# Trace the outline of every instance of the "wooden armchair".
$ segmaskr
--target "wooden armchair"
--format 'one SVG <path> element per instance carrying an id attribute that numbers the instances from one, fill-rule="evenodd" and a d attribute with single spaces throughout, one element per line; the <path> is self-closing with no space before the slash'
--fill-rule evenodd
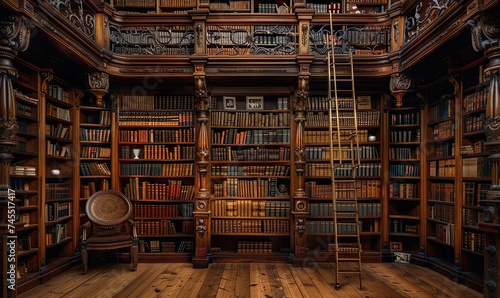
<path id="1" fill-rule="evenodd" d="M 87 201 L 85 210 L 89 221 L 82 225 L 82 229 L 81 252 L 84 274 L 87 273 L 88 265 L 88 250 L 109 250 L 129 247 L 132 266 L 133 271 L 137 270 L 138 260 L 138 239 L 134 222 L 130 219 L 132 212 L 132 205 L 129 199 L 123 193 L 112 190 L 103 190 L 93 194 Z"/>

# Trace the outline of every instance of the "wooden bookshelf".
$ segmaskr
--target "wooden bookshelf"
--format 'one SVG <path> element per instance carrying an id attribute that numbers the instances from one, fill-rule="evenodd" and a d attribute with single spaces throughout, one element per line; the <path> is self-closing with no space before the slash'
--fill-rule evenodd
<path id="1" fill-rule="evenodd" d="M 210 199 L 210 217 L 211 251 L 214 258 L 222 259 L 232 253 L 237 254 L 239 258 L 255 259 L 259 252 L 270 255 L 280 255 L 284 260 L 290 251 L 291 225 L 290 218 L 291 214 L 290 197 L 290 123 L 289 97 L 265 96 L 229 96 L 212 96 L 210 121 L 211 129 L 211 140 L 210 187 L 212 195 Z"/>
<path id="2" fill-rule="evenodd" d="M 461 265 L 467 285 L 480 290 L 484 274 L 483 265 L 486 241 L 485 233 L 479 230 L 479 224 L 482 220 L 483 214 L 483 207 L 479 204 L 486 199 L 486 195 L 491 185 L 491 162 L 488 158 L 490 151 L 483 145 L 486 140 L 485 124 L 486 105 L 489 89 L 489 81 L 484 81 L 481 71 L 482 67 L 481 63 L 477 63 L 463 71 L 464 81 L 461 102 L 462 115 L 461 119 L 462 123 L 460 151 L 460 156 L 462 161 L 461 178 L 458 182 L 462 184 L 462 193 L 461 248 Z"/>
<path id="3" fill-rule="evenodd" d="M 304 134 L 304 141 L 306 149 L 305 191 L 308 198 L 309 215 L 306 227 L 308 251 L 313 256 L 320 252 L 322 256 L 335 256 L 332 249 L 333 237 L 333 226 L 331 172 L 330 158 L 331 154 L 337 159 L 349 157 L 341 155 L 347 153 L 347 150 L 340 152 L 335 148 L 334 152 L 330 152 L 328 105 L 327 96 L 311 96 L 307 104 L 306 123 Z M 359 214 L 361 222 L 361 242 L 365 259 L 373 253 L 380 253 L 381 245 L 382 186 L 381 175 L 380 134 L 381 112 L 375 103 L 373 96 L 365 95 L 366 105 L 357 112 L 358 125 L 359 151 L 361 164 L 358 170 L 356 185 L 358 197 Z M 339 113 L 352 106 L 353 100 L 347 99 L 339 101 Z M 336 196 L 341 198 L 347 187 L 340 184 L 336 186 Z M 340 136 L 341 145 L 349 148 L 349 136 Z M 336 168 L 337 175 L 343 175 L 342 168 Z"/>
<path id="4" fill-rule="evenodd" d="M 118 125 L 119 160 L 120 168 L 120 187 L 125 195 L 132 200 L 134 209 L 133 215 L 140 241 L 140 252 L 139 257 L 141 261 L 157 261 L 161 259 L 173 261 L 186 260 L 188 255 L 193 253 L 194 229 L 193 205 L 194 201 L 194 175 L 195 141 L 194 96 L 156 95 L 134 96 L 122 94 L 119 100 Z"/>
<path id="5" fill-rule="evenodd" d="M 400 248 L 407 253 L 417 253 L 421 246 L 419 238 L 421 231 L 421 204 L 420 183 L 421 175 L 420 171 L 421 149 L 421 101 L 415 93 L 408 93 L 399 100 L 391 98 L 389 105 L 389 152 L 388 156 L 389 164 L 388 210 L 389 242 L 400 242 L 404 245 Z"/>
<path id="6" fill-rule="evenodd" d="M 39 146 L 40 140 L 39 136 L 40 130 L 39 87 L 39 76 L 37 68 L 23 61 L 19 61 L 16 65 L 20 74 L 17 80 L 13 82 L 15 90 L 16 106 L 16 115 L 19 126 L 19 131 L 16 137 L 18 145 L 13 154 L 16 158 L 11 162 L 10 171 L 10 184 L 16 195 L 19 204 L 18 215 L 18 220 L 15 224 L 18 240 L 17 275 L 19 288 L 28 288 L 32 285 L 37 283 L 38 273 L 41 265 L 40 244 L 41 240 L 38 231 L 43 219 L 40 215 L 40 203 L 43 196 L 40 192 L 40 169 Z"/>
<path id="7" fill-rule="evenodd" d="M 72 258 L 75 254 L 79 230 L 78 217 L 75 217 L 76 209 L 75 199 L 76 176 L 75 154 L 78 154 L 78 148 L 73 145 L 76 139 L 74 126 L 75 116 L 74 105 L 78 92 L 67 83 L 52 74 L 51 79 L 42 82 L 42 88 L 45 105 L 42 114 L 45 121 L 40 125 L 43 137 L 42 150 L 44 158 L 41 190 L 44 194 L 41 201 L 41 214 L 43 219 L 39 231 L 42 244 L 42 264 L 47 266 L 62 257 Z"/>
<path id="8" fill-rule="evenodd" d="M 458 189 L 455 183 L 455 178 L 460 172 L 456 167 L 456 134 L 455 125 L 457 125 L 455 116 L 458 106 L 453 95 L 454 85 L 444 81 L 438 81 L 427 89 L 427 104 L 425 110 L 425 117 L 427 123 L 425 127 L 425 152 L 424 156 L 427 166 L 427 181 L 425 181 L 426 201 L 426 241 L 425 248 L 427 256 L 436 261 L 436 264 L 446 263 L 449 269 L 453 267 L 458 256 L 456 237 L 459 226 L 457 211 Z"/>
<path id="9" fill-rule="evenodd" d="M 79 179 L 80 181 L 79 186 L 76 190 L 79 203 L 78 210 L 78 214 L 80 218 L 80 225 L 86 221 L 85 206 L 88 198 L 94 193 L 101 190 L 111 189 L 112 166 L 111 162 L 112 150 L 112 124 L 111 99 L 109 94 L 104 96 L 101 102 L 97 103 L 97 97 L 90 92 L 85 92 L 79 100 L 78 110 L 76 116 L 78 125 L 79 151 L 77 155 L 78 163 L 80 166 Z"/>

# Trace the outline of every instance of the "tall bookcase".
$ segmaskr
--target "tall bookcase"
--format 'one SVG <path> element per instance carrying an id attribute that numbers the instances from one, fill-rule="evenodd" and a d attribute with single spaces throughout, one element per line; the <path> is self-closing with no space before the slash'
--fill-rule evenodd
<path id="1" fill-rule="evenodd" d="M 311 96 L 308 101 L 304 139 L 306 150 L 305 190 L 308 198 L 308 209 L 310 214 L 306 224 L 307 246 L 313 257 L 324 256 L 324 252 L 333 252 L 333 225 L 330 153 L 340 159 L 339 152 L 330 152 L 328 108 L 327 96 Z M 358 202 L 363 254 L 365 259 L 373 254 L 378 260 L 381 247 L 381 213 L 382 193 L 380 142 L 381 111 L 375 96 L 363 95 L 358 98 L 358 135 L 360 146 L 359 154 L 361 162 L 357 176 Z M 340 142 L 348 147 L 350 135 L 342 136 Z M 342 100 L 338 111 L 342 114 L 342 109 L 352 109 L 352 107 L 342 106 Z M 341 185 L 337 190 L 337 197 L 343 197 Z M 351 104 L 353 100 L 345 100 L 346 103 Z M 338 175 L 343 175 L 339 171 Z"/>
<path id="2" fill-rule="evenodd" d="M 210 122 L 211 129 L 210 162 L 210 188 L 212 195 L 210 199 L 210 214 L 211 250 L 213 258 L 239 258 L 262 259 L 268 257 L 275 258 L 281 256 L 286 259 L 291 248 L 290 193 L 290 152 L 291 136 L 290 132 L 291 118 L 288 95 L 280 96 L 259 95 L 255 96 L 233 96 L 230 94 L 222 96 L 212 96 Z"/>
<path id="3" fill-rule="evenodd" d="M 98 191 L 111 188 L 111 156 L 112 152 L 111 143 L 111 101 L 109 95 L 104 96 L 102 102 L 97 102 L 96 96 L 89 92 L 85 92 L 80 98 L 76 110 L 77 121 L 79 129 L 78 133 L 79 141 L 79 151 L 74 154 L 77 159 L 80 166 L 79 177 L 79 187 L 76 191 L 78 200 L 80 221 L 80 225 L 86 221 L 85 216 L 85 206 L 88 198 L 94 193 Z"/>
<path id="4" fill-rule="evenodd" d="M 73 142 L 76 138 L 73 126 L 75 118 L 74 103 L 77 91 L 71 88 L 62 80 L 56 77 L 49 71 L 44 71 L 43 76 L 47 79 L 42 82 L 42 90 L 44 98 L 43 112 L 44 120 L 42 127 L 44 151 L 42 150 L 44 158 L 41 190 L 44 194 L 41 203 L 41 213 L 44 220 L 43 224 L 40 228 L 40 234 L 44 243 L 44 251 L 42 255 L 42 266 L 49 266 L 56 267 L 68 262 L 75 256 L 75 247 L 77 242 L 78 220 L 74 216 L 76 207 L 74 201 L 77 174 L 74 154 L 79 150 L 73 146 Z"/>
<path id="5" fill-rule="evenodd" d="M 193 203 L 194 194 L 195 124 L 194 114 L 195 100 L 193 96 L 163 94 L 138 96 L 124 94 L 119 97 L 118 126 L 119 157 L 120 169 L 120 186 L 125 195 L 133 201 L 133 215 L 140 240 L 140 261 L 177 260 L 188 261 L 193 251 L 194 232 Z"/>
<path id="6" fill-rule="evenodd" d="M 444 81 L 439 82 L 427 89 L 427 103 L 425 111 L 427 122 L 425 129 L 425 155 L 427 166 L 427 180 L 420 183 L 425 183 L 426 197 L 426 243 L 425 248 L 428 258 L 436 264 L 440 263 L 451 268 L 455 265 L 457 256 L 455 246 L 456 232 L 455 234 L 457 212 L 456 203 L 459 197 L 456 191 L 455 176 L 460 173 L 456 168 L 456 139 L 455 121 L 456 109 L 453 85 Z"/>
<path id="7" fill-rule="evenodd" d="M 419 236 L 421 232 L 420 223 L 421 218 L 420 169 L 421 151 L 420 147 L 421 141 L 421 100 L 412 92 L 402 97 L 401 101 L 391 98 L 389 105 L 389 152 L 388 156 L 389 166 L 388 213 L 389 241 L 395 243 L 398 250 L 416 253 L 420 248 Z"/>
<path id="8" fill-rule="evenodd" d="M 39 135 L 40 131 L 39 86 L 40 82 L 37 68 L 24 62 L 16 63 L 19 74 L 18 80 L 14 82 L 16 105 L 16 116 L 19 126 L 19 131 L 16 136 L 18 146 L 13 153 L 15 157 L 11 164 L 10 175 L 10 185 L 15 191 L 19 206 L 18 213 L 18 221 L 15 225 L 18 239 L 17 252 L 18 256 L 17 271 L 17 283 L 22 288 L 37 283 L 40 266 L 40 241 L 44 241 L 40 237 L 38 230 L 43 223 L 43 219 L 40 215 L 40 202 L 43 196 L 40 192 L 40 162 L 39 152 L 40 140 Z"/>
<path id="9" fill-rule="evenodd" d="M 490 152 L 482 145 L 486 141 L 485 122 L 485 110 L 489 88 L 489 81 L 483 81 L 482 68 L 481 63 L 462 71 L 463 78 L 461 103 L 462 115 L 461 119 L 462 123 L 460 153 L 462 161 L 461 178 L 458 182 L 462 184 L 462 202 L 461 243 L 457 243 L 461 246 L 461 265 L 462 273 L 466 278 L 466 282 L 478 289 L 482 289 L 484 272 L 485 234 L 479 230 L 479 223 L 482 218 L 483 207 L 479 203 L 486 199 L 486 195 L 491 185 L 491 162 L 488 158 Z"/>

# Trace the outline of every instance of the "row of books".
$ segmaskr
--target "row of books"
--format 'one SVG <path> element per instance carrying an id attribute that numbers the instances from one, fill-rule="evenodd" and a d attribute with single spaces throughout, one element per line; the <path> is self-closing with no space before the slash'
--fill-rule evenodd
<path id="1" fill-rule="evenodd" d="M 212 176 L 282 176 L 286 177 L 290 175 L 290 166 L 282 166 L 278 165 L 272 166 L 263 165 L 265 166 L 211 166 L 211 172 Z"/>
<path id="2" fill-rule="evenodd" d="M 329 98 L 325 96 L 312 96 L 308 98 L 306 103 L 306 107 L 308 111 L 314 111 L 329 110 Z M 347 98 L 341 97 L 343 98 L 337 98 L 338 108 L 343 109 L 343 108 L 350 109 L 354 108 L 355 102 L 353 98 Z M 317 113 L 309 112 L 306 114 L 311 116 L 312 117 Z M 368 108 L 371 108 L 371 101 L 370 104 Z M 332 102 L 334 106 L 336 102 Z M 310 124 L 313 125 L 315 124 Z"/>
<path id="3" fill-rule="evenodd" d="M 216 111 L 212 111 L 211 114 L 211 123 L 212 127 L 219 126 L 229 126 L 252 127 L 289 127 L 290 125 L 291 116 L 290 112 L 256 112 L 252 111 L 244 112 L 236 112 Z"/>
<path id="4" fill-rule="evenodd" d="M 334 224 L 333 220 L 310 220 L 306 222 L 306 232 L 312 234 L 327 234 L 334 235 Z M 354 223 L 338 222 L 337 227 L 338 235 L 353 235 L 357 234 L 359 227 L 360 223 Z"/>
<path id="5" fill-rule="evenodd" d="M 463 167 L 462 168 L 462 176 L 466 178 L 489 177 L 491 176 L 491 170 L 492 163 L 488 157 L 470 157 L 464 158 L 462 160 Z"/>
<path id="6" fill-rule="evenodd" d="M 455 177 L 456 173 L 456 170 L 455 159 L 447 159 L 445 160 L 430 161 L 429 164 L 429 176 L 432 177 Z"/>
<path id="7" fill-rule="evenodd" d="M 405 142 L 420 142 L 421 138 L 421 134 L 420 129 L 412 130 L 397 130 L 391 129 L 390 132 L 390 142 L 396 143 Z"/>
<path id="8" fill-rule="evenodd" d="M 418 198 L 418 189 L 419 185 L 416 183 L 401 183 L 393 182 L 389 184 L 389 198 L 410 199 Z"/>
<path id="9" fill-rule="evenodd" d="M 154 236 L 175 235 L 179 233 L 184 234 L 194 234 L 194 221 L 190 220 L 174 221 L 166 219 L 151 219 L 149 220 L 139 220 L 135 221 L 136 227 L 137 232 L 139 236 Z"/>
<path id="10" fill-rule="evenodd" d="M 432 136 L 433 140 L 439 140 L 454 137 L 455 135 L 455 125 L 453 120 L 449 120 L 447 121 L 441 122 L 432 126 L 433 131 L 433 135 Z"/>
<path id="11" fill-rule="evenodd" d="M 455 187 L 454 183 L 439 183 L 433 182 L 431 183 L 430 184 L 430 188 L 428 192 L 428 196 L 429 200 L 434 201 L 450 202 L 454 202 L 455 200 Z"/>
<path id="12" fill-rule="evenodd" d="M 485 183 L 468 181 L 463 183 L 463 202 L 465 206 L 479 206 L 481 201 L 486 200 L 488 192 L 492 184 L 488 183 Z"/>
<path id="13" fill-rule="evenodd" d="M 474 209 L 463 208 L 462 217 L 462 222 L 464 226 L 473 227 L 478 227 L 478 223 L 479 223 L 478 219 L 482 216 L 482 212 L 479 211 Z"/>
<path id="14" fill-rule="evenodd" d="M 389 154 L 389 159 L 420 159 L 420 148 L 418 147 L 391 147 L 393 148 L 389 148 L 388 152 Z"/>
<path id="15" fill-rule="evenodd" d="M 396 113 L 393 112 L 389 118 L 389 125 L 399 125 L 416 124 L 420 124 L 420 111 L 416 111 L 412 112 L 408 112 Z"/>
<path id="16" fill-rule="evenodd" d="M 263 147 L 251 148 L 244 148 L 222 147 L 212 147 L 211 152 L 212 152 L 211 156 L 212 160 L 217 161 L 285 161 L 290 160 L 290 147 L 270 148 Z"/>
<path id="17" fill-rule="evenodd" d="M 269 178 L 247 179 L 229 178 L 219 183 L 213 183 L 213 193 L 215 198 L 226 197 L 232 197 L 236 196 L 241 197 L 270 197 L 283 196 L 288 194 L 280 191 L 277 178 Z M 281 186 L 282 190 L 285 186 Z"/>
<path id="18" fill-rule="evenodd" d="M 143 180 L 135 177 L 133 178 L 129 178 L 129 182 L 124 185 L 123 192 L 132 200 L 142 200 L 169 201 L 176 200 L 189 201 L 193 200 L 194 194 L 194 185 L 184 185 L 181 180 L 168 180 L 165 182 L 152 182 L 148 180 Z"/>
<path id="19" fill-rule="evenodd" d="M 193 215 L 194 207 L 193 203 L 182 203 L 173 205 L 167 204 L 153 204 L 133 203 L 133 214 L 134 218 L 165 218 L 188 217 L 192 217 Z"/>
<path id="20" fill-rule="evenodd" d="M 163 129 L 152 129 L 146 130 L 142 129 L 138 130 L 120 130 L 119 135 L 119 141 L 122 142 L 156 143 L 165 143 L 194 142 L 195 138 L 195 127 L 189 128 Z"/>
<path id="21" fill-rule="evenodd" d="M 222 219 L 211 219 L 211 232 L 214 234 L 227 234 L 234 233 L 257 234 L 263 233 L 268 234 L 290 234 L 290 221 L 287 219 Z"/>
<path id="22" fill-rule="evenodd" d="M 420 165 L 417 163 L 413 164 L 390 164 L 389 167 L 389 175 L 393 177 L 419 177 L 420 175 Z"/>
<path id="23" fill-rule="evenodd" d="M 268 254 L 273 252 L 272 247 L 272 242 L 270 241 L 238 241 L 237 244 L 237 253 L 257 253 L 259 254 L 266 253 Z"/>
<path id="24" fill-rule="evenodd" d="M 68 225 L 66 224 L 55 224 L 55 225 L 47 227 L 46 229 L 45 240 L 45 244 L 48 245 L 59 243 L 61 241 L 65 239 L 70 236 L 70 232 L 68 229 Z"/>
<path id="25" fill-rule="evenodd" d="M 51 103 L 46 103 L 46 111 L 47 115 L 57 118 L 64 121 L 71 122 L 71 111 L 67 109 L 59 107 Z"/>
<path id="26" fill-rule="evenodd" d="M 454 236 L 455 230 L 455 225 L 452 223 L 444 224 L 440 223 L 436 223 L 435 232 L 436 239 L 448 245 L 454 246 L 455 244 Z"/>
<path id="27" fill-rule="evenodd" d="M 430 206 L 429 211 L 429 217 L 427 218 L 431 219 L 452 224 L 455 223 L 455 208 L 454 206 L 438 204 L 434 204 Z"/>
<path id="28" fill-rule="evenodd" d="M 106 162 L 82 162 L 80 165 L 81 175 L 84 176 L 107 176 L 111 175 L 111 172 Z"/>
<path id="29" fill-rule="evenodd" d="M 284 128 L 282 129 L 256 129 L 252 130 L 230 129 L 218 131 L 219 130 L 212 130 L 212 144 L 273 144 L 290 143 L 290 128 Z"/>
<path id="30" fill-rule="evenodd" d="M 118 102 L 118 106 L 120 110 L 166 110 L 171 109 L 194 110 L 196 102 L 194 96 L 184 95 L 124 95 L 126 94 L 120 96 L 120 100 Z"/>
<path id="31" fill-rule="evenodd" d="M 455 150 L 455 143 L 453 142 L 442 142 L 438 143 L 432 144 L 434 147 L 434 153 L 433 157 L 439 158 L 450 157 L 454 156 Z"/>
<path id="32" fill-rule="evenodd" d="M 121 164 L 121 175 L 126 176 L 163 176 L 167 177 L 184 176 L 192 176 L 194 173 L 194 165 L 191 163 L 162 164 L 153 163 L 143 163 L 139 164 Z"/>
<path id="33" fill-rule="evenodd" d="M 308 209 L 310 213 L 310 216 L 333 216 L 333 203 L 318 203 L 308 202 Z M 359 216 L 381 216 L 381 203 L 358 203 L 358 209 L 357 211 Z M 339 202 L 338 201 L 336 211 L 344 213 L 356 213 L 356 208 L 354 203 Z"/>
<path id="34" fill-rule="evenodd" d="M 252 112 L 257 113 L 263 113 L 258 110 L 264 109 L 267 110 L 280 110 L 289 111 L 289 97 L 262 97 L 262 105 L 258 107 L 262 109 L 256 110 L 253 106 L 249 109 L 251 96 L 225 96 L 219 97 L 211 96 L 210 107 L 211 111 L 224 110 L 235 110 Z M 207 26 L 207 31 L 217 31 L 213 33 L 218 35 L 221 31 L 240 32 L 247 32 L 251 30 L 251 26 L 244 26 L 238 25 L 224 26 L 217 25 L 213 26 Z M 219 47 L 215 50 L 225 50 Z M 245 52 L 248 49 L 244 49 Z M 237 51 L 241 53 L 241 51 L 235 50 Z"/>
<path id="35" fill-rule="evenodd" d="M 45 130 L 46 135 L 58 138 L 69 139 L 71 139 L 72 126 L 68 125 L 65 125 L 61 123 L 57 123 L 59 124 L 50 124 L 46 125 Z"/>
<path id="36" fill-rule="evenodd" d="M 139 253 L 176 253 L 176 242 L 169 242 L 157 240 L 139 240 Z M 177 252 L 179 253 L 182 252 L 193 251 L 193 245 L 192 241 L 180 241 Z"/>
<path id="37" fill-rule="evenodd" d="M 66 90 L 62 87 L 58 85 L 49 85 L 47 89 L 47 94 L 51 97 L 57 100 L 62 101 L 68 103 L 70 102 L 70 91 L 68 90 Z"/>
<path id="38" fill-rule="evenodd" d="M 480 253 L 484 253 L 486 238 L 485 234 L 483 233 L 468 231 L 464 230 L 463 248 L 465 249 Z"/>
<path id="39" fill-rule="evenodd" d="M 463 108 L 465 113 L 473 112 L 482 109 L 486 107 L 487 100 L 489 92 L 489 88 L 485 88 L 483 89 L 467 95 L 467 96 L 464 97 L 463 102 Z"/>
<path id="40" fill-rule="evenodd" d="M 10 175 L 29 176 L 36 176 L 36 166 L 22 165 L 13 165 L 11 166 L 10 167 L 10 172 L 9 170 Z"/>
<path id="41" fill-rule="evenodd" d="M 378 147 L 361 145 L 357 148 L 360 150 L 351 150 L 350 146 L 342 146 L 341 148 L 335 147 L 333 149 L 333 154 L 332 158 L 336 160 L 341 160 L 357 159 L 358 157 L 362 159 L 376 159 L 380 158 Z M 314 160 L 323 159 L 330 159 L 331 155 L 330 147 L 323 146 L 319 147 L 306 147 L 305 152 L 306 159 L 316 159 Z"/>
<path id="42" fill-rule="evenodd" d="M 331 177 L 332 173 L 332 168 L 330 164 L 324 163 L 317 163 L 313 164 L 306 164 L 306 176 L 327 177 Z M 376 176 L 380 176 L 381 164 L 379 163 L 361 163 L 357 169 L 356 175 L 365 177 Z M 333 170 L 333 175 L 339 177 L 349 177 L 353 175 L 352 168 L 351 164 L 342 163 L 344 164 L 335 165 L 335 167 Z"/>
<path id="43" fill-rule="evenodd" d="M 361 126 L 379 126 L 381 114 L 379 110 L 358 110 L 356 114 L 357 118 L 357 124 Z M 330 120 L 329 116 L 327 112 L 321 112 L 317 113 L 311 112 L 306 113 L 306 126 L 312 126 L 329 127 Z M 354 125 L 354 112 L 339 112 L 339 125 L 337 122 L 336 117 L 332 118 L 333 125 L 350 126 Z"/>
<path id="44" fill-rule="evenodd" d="M 171 111 L 120 111 L 118 117 L 119 125 L 135 125 L 140 126 L 144 125 L 173 126 L 193 126 L 194 124 L 193 113 L 190 111 L 183 111 L 179 112 Z"/>
<path id="45" fill-rule="evenodd" d="M 162 145 L 144 145 L 142 159 L 165 160 L 170 160 L 191 159 L 195 159 L 195 150 L 194 146 L 184 146 L 178 145 L 174 146 Z M 127 150 L 127 148 L 124 149 Z"/>
<path id="46" fill-rule="evenodd" d="M 80 128 L 80 140 L 83 141 L 92 141 L 105 142 L 109 142 L 111 133 L 111 129 L 104 129 L 84 128 Z"/>
<path id="47" fill-rule="evenodd" d="M 82 184 L 85 182 L 81 182 L 80 197 L 83 198 L 88 198 L 95 193 L 100 190 L 106 190 L 110 189 L 110 181 L 107 179 L 101 178 L 103 179 L 95 179 L 98 181 L 89 181 L 87 185 Z"/>
<path id="48" fill-rule="evenodd" d="M 83 146 L 81 152 L 80 157 L 85 158 L 107 158 L 111 157 L 111 148 L 107 147 Z"/>
<path id="49" fill-rule="evenodd" d="M 290 201 L 279 201 L 259 200 L 255 200 L 211 200 L 210 205 L 212 216 L 218 216 L 225 217 L 223 216 L 236 217 L 288 217 L 290 214 Z"/>
<path id="50" fill-rule="evenodd" d="M 99 124 L 104 126 L 108 126 L 111 125 L 111 111 L 107 110 L 103 110 L 98 113 L 94 111 L 88 112 L 83 116 L 82 115 L 81 123 L 90 124 Z M 97 104 L 93 103 L 91 104 L 94 106 Z M 104 104 L 107 101 L 103 101 Z"/>
<path id="51" fill-rule="evenodd" d="M 434 121 L 450 118 L 455 116 L 455 103 L 454 99 L 450 96 L 449 98 L 445 98 L 441 99 L 435 104 L 429 107 L 429 118 L 431 122 Z"/>
<path id="52" fill-rule="evenodd" d="M 356 193 L 358 197 L 365 198 L 381 198 L 381 180 L 376 180 L 365 179 L 361 180 L 355 180 Z M 330 183 L 325 185 L 319 184 L 315 181 L 307 181 L 305 184 L 305 191 L 309 199 L 332 199 L 332 186 Z M 353 189 L 349 182 L 343 182 L 335 181 L 336 198 L 347 197 L 345 198 L 353 197 L 349 194 L 345 194 L 345 190 L 349 191 Z"/>
<path id="53" fill-rule="evenodd" d="M 339 140 L 337 134 L 333 134 L 333 139 L 329 131 L 315 130 L 314 131 L 310 130 L 306 130 L 304 133 L 304 139 L 305 143 L 309 144 L 314 143 L 330 143 L 330 139 L 337 143 Z M 358 142 L 368 142 L 368 138 L 369 134 L 368 130 L 358 130 L 357 133 L 358 138 Z M 340 140 L 342 142 L 349 142 L 354 132 L 345 131 L 341 131 Z"/>
<path id="54" fill-rule="evenodd" d="M 390 218 L 389 221 L 389 232 L 392 233 L 403 233 L 415 235 L 418 235 L 418 225 L 413 222 L 404 219 Z"/>
<path id="55" fill-rule="evenodd" d="M 32 106 L 24 104 L 20 102 L 16 101 L 16 115 L 22 115 L 30 117 L 36 118 L 36 114 L 37 113 L 33 114 L 33 111 L 37 112 L 36 111 Z"/>
<path id="56" fill-rule="evenodd" d="M 460 153 L 463 154 L 472 154 L 481 153 L 485 152 L 486 149 L 484 147 L 484 141 L 482 140 L 478 140 L 476 141 L 475 141 L 471 144 L 465 144 L 461 146 L 460 147 Z"/>
<path id="57" fill-rule="evenodd" d="M 70 147 L 65 145 L 61 145 L 59 142 L 55 142 L 47 139 L 46 144 L 46 151 L 47 155 L 57 156 L 60 157 L 71 157 L 71 149 Z"/>
<path id="58" fill-rule="evenodd" d="M 470 133 L 475 132 L 482 131 L 485 129 L 486 115 L 484 114 L 479 114 L 481 115 L 465 117 L 464 119 L 464 123 L 463 127 L 464 129 L 464 133 Z"/>
<path id="59" fill-rule="evenodd" d="M 250 2 L 251 1 L 248 0 L 244 1 L 234 1 L 214 2 L 210 3 L 209 7 L 210 11 L 224 10 L 246 10 L 250 9 Z"/>
<path id="60" fill-rule="evenodd" d="M 71 197 L 71 185 L 68 183 L 46 183 L 45 186 L 46 191 L 45 196 L 46 200 L 66 199 Z"/>
<path id="61" fill-rule="evenodd" d="M 73 214 L 72 209 L 72 202 L 56 202 L 52 203 L 47 203 L 45 207 L 45 222 L 49 222 L 53 221 L 69 216 Z"/>
<path id="62" fill-rule="evenodd" d="M 141 7 L 148 6 L 156 6 L 156 0 L 115 0 L 114 3 L 115 6 L 137 6 Z"/>

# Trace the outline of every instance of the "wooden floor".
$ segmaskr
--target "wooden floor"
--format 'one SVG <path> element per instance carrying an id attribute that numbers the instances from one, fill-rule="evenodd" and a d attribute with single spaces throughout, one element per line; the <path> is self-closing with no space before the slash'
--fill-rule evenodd
<path id="1" fill-rule="evenodd" d="M 195 269 L 189 263 L 160 264 L 140 263 L 136 272 L 131 272 L 131 264 L 93 264 L 86 275 L 82 275 L 81 267 L 76 267 L 54 277 L 45 283 L 17 296 L 22 298 L 45 297 L 173 297 L 185 298 L 190 297 L 215 297 L 219 298 L 250 297 L 278 298 L 285 297 L 347 297 L 380 298 L 401 297 L 464 297 L 469 298 L 482 297 L 482 295 L 427 268 L 411 264 L 397 263 L 364 263 L 362 276 L 363 288 L 359 288 L 358 274 L 344 274 L 339 278 L 341 289 L 335 290 L 333 263 L 312 263 L 307 267 L 293 267 L 289 264 L 275 263 L 212 263 L 205 269 Z"/>

